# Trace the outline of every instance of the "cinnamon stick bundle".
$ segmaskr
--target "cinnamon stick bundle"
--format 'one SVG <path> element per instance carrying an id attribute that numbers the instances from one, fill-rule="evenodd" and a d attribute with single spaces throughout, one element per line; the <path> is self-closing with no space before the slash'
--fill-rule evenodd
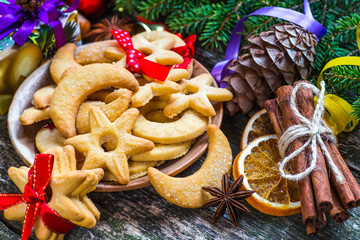
<path id="1" fill-rule="evenodd" d="M 297 181 L 302 209 L 303 222 L 309 236 L 313 236 L 316 232 L 321 230 L 326 224 L 326 219 L 325 212 L 328 212 L 333 220 L 337 222 L 343 222 L 349 218 L 349 214 L 346 210 L 360 205 L 360 187 L 356 180 L 338 151 L 335 144 L 322 136 L 323 141 L 335 165 L 337 166 L 343 177 L 343 181 L 337 181 L 334 171 L 330 166 L 329 161 L 318 143 L 316 147 L 317 154 L 316 167 L 309 175 Z M 277 90 L 277 98 L 265 102 L 265 106 L 277 136 L 280 138 L 289 127 L 302 123 L 290 106 L 290 101 L 293 90 L 293 86 L 283 86 Z M 297 107 L 300 113 L 311 121 L 313 117 L 315 109 L 314 97 L 311 89 L 305 88 L 300 88 L 296 95 Z M 296 174 L 303 171 L 310 165 L 312 152 L 312 148 L 308 147 L 291 161 L 292 174 Z M 307 137 L 297 139 L 290 144 L 287 150 L 287 155 L 299 149 L 309 139 Z"/>

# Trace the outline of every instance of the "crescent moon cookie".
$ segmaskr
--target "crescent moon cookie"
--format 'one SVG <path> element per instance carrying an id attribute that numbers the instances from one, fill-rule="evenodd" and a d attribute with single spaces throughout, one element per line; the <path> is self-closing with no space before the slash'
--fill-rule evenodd
<path id="1" fill-rule="evenodd" d="M 22 125 L 30 125 L 37 122 L 45 120 L 50 119 L 50 111 L 49 107 L 44 108 L 42 109 L 38 109 L 34 107 L 30 107 L 30 108 L 25 109 L 23 113 L 22 113 L 20 117 L 20 121 Z"/>
<path id="2" fill-rule="evenodd" d="M 104 174 L 103 169 L 85 170 L 76 170 L 75 149 L 71 146 L 51 148 L 47 153 L 54 154 L 54 165 L 49 185 L 52 191 L 51 200 L 46 204 L 56 211 L 62 217 L 77 225 L 89 228 L 93 228 L 100 217 L 100 213 L 96 207 L 86 195 L 88 193 L 95 190 L 96 186 Z M 12 166 L 8 171 L 9 176 L 23 193 L 27 180 L 29 168 L 25 167 L 16 168 Z M 37 238 L 41 240 L 54 239 L 63 239 L 64 234 L 57 234 L 46 228 L 39 215 L 35 221 L 34 227 Z M 4 211 L 5 219 L 23 221 L 26 209 L 26 204 L 23 203 Z"/>
<path id="3" fill-rule="evenodd" d="M 154 122 L 147 119 L 143 116 L 149 112 L 156 109 L 161 109 L 167 103 L 163 102 L 157 102 L 153 101 L 141 108 L 141 113 L 138 119 L 135 124 L 133 131 L 134 135 L 153 141 L 154 143 L 169 144 L 180 143 L 192 140 L 204 133 L 208 124 L 210 120 L 209 117 L 206 117 L 190 109 L 185 111 L 181 117 L 176 121 L 160 123 L 162 122 Z"/>
<path id="4" fill-rule="evenodd" d="M 145 59 L 164 65 L 171 65 L 180 64 L 184 62 L 183 57 L 175 52 L 170 50 L 175 47 L 184 46 L 185 42 L 179 37 L 174 34 L 168 32 L 162 31 L 153 31 L 147 32 L 140 33 L 136 35 L 131 38 L 133 43 L 134 48 L 138 50 L 148 56 Z M 190 78 L 192 71 L 192 64 L 191 62 L 189 69 L 171 69 L 167 78 L 167 80 L 174 81 L 178 81 L 184 78 Z M 107 50 L 107 54 L 115 58 L 122 59 L 115 64 L 125 67 L 126 65 L 126 58 L 121 58 L 121 53 L 116 57 L 116 50 L 112 48 Z M 155 80 L 147 76 L 143 75 L 149 82 Z"/>
<path id="5" fill-rule="evenodd" d="M 172 94 L 167 104 L 164 108 L 164 115 L 171 118 L 177 115 L 186 109 L 191 108 L 195 110 L 205 116 L 215 116 L 216 112 L 210 101 L 228 101 L 232 99 L 233 95 L 229 90 L 221 88 L 212 87 L 213 77 L 209 74 L 202 74 L 198 76 L 189 80 L 182 80 L 180 84 L 182 88 L 182 92 L 180 93 Z"/>
<path id="6" fill-rule="evenodd" d="M 95 63 L 112 63 L 114 60 L 105 56 L 105 53 L 106 49 L 111 48 L 116 48 L 117 50 L 117 54 L 118 60 L 125 56 L 126 55 L 125 51 L 121 49 L 116 41 L 112 40 L 110 41 L 102 41 L 93 43 L 82 50 L 78 52 L 78 53 L 75 57 L 75 61 L 81 65 L 85 65 Z"/>
<path id="7" fill-rule="evenodd" d="M 50 107 L 50 116 L 55 125 L 65 138 L 76 136 L 75 121 L 76 115 L 80 105 L 84 101 L 88 95 L 101 89 L 110 87 L 121 88 L 126 88 L 132 91 L 137 91 L 139 87 L 138 83 L 134 76 L 130 72 L 123 68 L 115 65 L 103 63 L 104 64 L 91 64 L 80 68 L 63 78 L 56 88 L 51 100 Z"/>
<path id="8" fill-rule="evenodd" d="M 209 137 L 209 145 L 207 157 L 199 170 L 190 176 L 181 178 L 179 177 L 171 177 L 164 174 L 160 171 L 152 167 L 148 169 L 148 175 L 151 183 L 159 194 L 168 201 L 176 205 L 187 208 L 199 208 L 211 198 L 210 194 L 202 190 L 202 186 L 208 186 L 221 188 L 221 182 L 223 174 L 230 172 L 232 163 L 232 155 L 230 146 L 228 140 L 218 127 L 214 125 L 209 125 L 207 129 Z"/>
<path id="9" fill-rule="evenodd" d="M 33 96 L 33 100 L 32 103 L 35 107 L 36 108 L 44 108 L 49 106 L 50 104 L 51 99 L 56 87 L 56 85 L 48 85 L 50 86 L 46 86 L 36 91 Z"/>
<path id="10" fill-rule="evenodd" d="M 154 149 L 154 145 L 151 141 L 131 135 L 131 131 L 139 114 L 138 110 L 133 108 L 126 111 L 117 119 L 112 123 L 100 109 L 96 108 L 92 108 L 90 111 L 90 133 L 76 136 L 65 140 L 64 144 L 70 144 L 85 155 L 85 160 L 82 169 L 85 170 L 87 169 L 102 168 L 111 172 L 119 183 L 126 184 L 130 181 L 128 165 L 128 156 L 129 156 Z M 111 143 L 115 142 L 116 147 L 112 150 L 106 151 L 101 147 L 104 143 L 105 138 L 105 143 L 110 139 Z"/>
<path id="11" fill-rule="evenodd" d="M 63 74 L 68 68 L 73 67 L 78 68 L 82 66 L 74 60 L 74 56 L 76 49 L 76 45 L 73 43 L 68 43 L 59 49 L 57 51 L 51 62 L 50 67 L 50 73 L 55 83 L 59 83 Z"/>

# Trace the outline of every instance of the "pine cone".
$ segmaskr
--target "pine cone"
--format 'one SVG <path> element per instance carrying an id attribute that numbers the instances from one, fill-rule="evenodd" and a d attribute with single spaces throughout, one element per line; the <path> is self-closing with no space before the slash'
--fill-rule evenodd
<path id="1" fill-rule="evenodd" d="M 44 2 L 46 0 L 16 0 L 16 4 L 20 5 L 23 9 L 26 9 L 32 12 L 33 12 L 39 8 Z"/>
<path id="2" fill-rule="evenodd" d="M 244 114 L 248 113 L 256 105 L 263 107 L 264 101 L 273 97 L 273 93 L 281 86 L 287 84 L 291 85 L 294 81 L 307 78 L 310 74 L 316 55 L 316 47 L 317 43 L 316 38 L 313 34 L 303 28 L 291 23 L 277 24 L 273 26 L 267 31 L 251 36 L 246 40 L 250 43 L 241 49 L 247 51 L 230 65 L 229 69 L 236 72 L 227 76 L 222 80 L 230 85 L 226 87 L 234 93 L 234 99 L 226 103 L 226 106 L 232 116 L 240 110 Z"/>

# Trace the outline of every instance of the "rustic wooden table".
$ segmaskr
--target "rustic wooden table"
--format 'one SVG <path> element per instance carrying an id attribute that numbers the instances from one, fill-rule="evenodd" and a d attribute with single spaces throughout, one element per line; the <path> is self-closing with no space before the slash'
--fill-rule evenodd
<path id="1" fill-rule="evenodd" d="M 227 214 L 214 225 L 210 222 L 215 209 L 186 209 L 173 205 L 159 196 L 152 186 L 141 189 L 126 192 L 106 193 L 90 193 L 89 195 L 101 213 L 101 219 L 93 229 L 89 229 L 78 227 L 66 235 L 65 239 L 73 240 L 88 239 L 306 239 L 306 233 L 300 214 L 288 217 L 275 217 L 263 214 L 247 204 L 252 213 L 245 213 L 240 216 L 238 227 L 234 227 Z M 8 177 L 7 169 L 12 166 L 20 167 L 24 165 L 22 161 L 17 155 L 11 144 L 8 133 L 6 116 L 1 116 L 0 121 L 0 193 L 14 193 L 19 191 Z M 350 210 L 351 219 L 339 225 L 328 218 L 328 224 L 324 230 L 317 238 L 336 239 L 360 239 L 360 209 Z M 356 178 L 360 181 L 360 126 L 351 133 L 343 133 L 338 136 L 340 151 Z M 238 114 L 233 117 L 225 116 L 221 128 L 229 140 L 234 157 L 239 153 L 240 149 L 239 145 L 241 136 L 249 117 Z M 6 220 L 1 211 L 0 218 L 0 240 L 20 239 L 22 223 Z M 221 58 L 198 48 L 196 58 L 209 69 Z M 185 176 L 189 175 L 198 169 L 204 159 L 203 157 L 178 176 Z M 36 239 L 33 233 L 32 239 Z"/>

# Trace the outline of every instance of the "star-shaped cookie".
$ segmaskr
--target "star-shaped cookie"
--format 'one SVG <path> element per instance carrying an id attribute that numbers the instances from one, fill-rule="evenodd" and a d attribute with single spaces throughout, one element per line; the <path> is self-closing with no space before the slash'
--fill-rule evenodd
<path id="1" fill-rule="evenodd" d="M 181 93 L 171 94 L 170 98 L 163 111 L 165 116 L 171 118 L 179 114 L 187 108 L 191 108 L 195 110 L 205 116 L 213 116 L 216 114 L 214 109 L 210 101 L 228 101 L 232 99 L 233 95 L 229 90 L 221 88 L 212 87 L 213 77 L 209 74 L 202 74 L 198 76 L 189 80 L 183 79 L 180 84 L 182 88 Z"/>
<path id="2" fill-rule="evenodd" d="M 148 103 L 153 97 L 176 93 L 181 91 L 181 86 L 175 82 L 168 80 L 163 81 L 163 82 L 154 80 L 156 81 L 146 83 L 142 86 L 139 87 L 139 91 L 134 94 L 132 98 L 132 106 L 135 107 L 141 107 Z"/>
<path id="3" fill-rule="evenodd" d="M 88 193 L 95 190 L 97 184 L 102 178 L 104 174 L 103 169 L 83 170 L 76 170 L 75 149 L 71 146 L 55 147 L 47 150 L 46 153 L 54 155 L 54 165 L 49 185 L 52 193 L 51 198 L 47 205 L 58 213 L 62 217 L 77 225 L 89 228 L 93 228 L 100 217 L 100 214 L 96 207 L 86 195 Z M 22 192 L 28 180 L 27 175 L 30 168 L 24 167 L 17 168 L 11 167 L 8 171 L 9 176 Z M 46 228 L 39 215 L 34 224 L 35 233 L 38 239 L 63 239 L 64 234 L 57 234 Z M 14 207 L 5 210 L 4 214 L 6 219 L 22 221 L 24 218 L 26 210 L 26 204 L 22 203 Z"/>
<path id="4" fill-rule="evenodd" d="M 128 163 L 128 156 L 152 150 L 155 146 L 151 141 L 131 135 L 131 131 L 139 115 L 139 110 L 132 108 L 127 110 L 117 119 L 112 123 L 101 110 L 97 108 L 92 108 L 90 111 L 90 133 L 79 135 L 65 140 L 64 144 L 70 144 L 85 155 L 85 160 L 82 169 L 84 170 L 98 168 L 102 168 L 111 172 L 119 183 L 126 184 L 130 181 Z M 114 149 L 104 150 L 101 146 L 107 143 L 111 145 L 115 145 Z"/>

